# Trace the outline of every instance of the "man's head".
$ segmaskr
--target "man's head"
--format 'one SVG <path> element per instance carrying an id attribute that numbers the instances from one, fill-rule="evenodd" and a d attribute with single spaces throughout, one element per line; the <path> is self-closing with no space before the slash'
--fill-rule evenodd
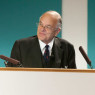
<path id="1" fill-rule="evenodd" d="M 47 44 L 56 36 L 58 36 L 56 35 L 60 32 L 62 23 L 60 14 L 55 11 L 47 11 L 47 12 L 43 14 L 40 18 L 37 32 L 38 39 L 39 39 L 45 43 Z"/>

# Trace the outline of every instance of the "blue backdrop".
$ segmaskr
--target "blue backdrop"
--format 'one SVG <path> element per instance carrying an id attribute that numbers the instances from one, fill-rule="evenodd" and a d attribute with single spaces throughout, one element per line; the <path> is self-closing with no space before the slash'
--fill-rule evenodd
<path id="1" fill-rule="evenodd" d="M 95 38 L 95 0 L 88 0 L 88 55 L 90 59 L 92 62 L 93 67 L 95 68 L 95 42 L 94 44 Z"/>
<path id="2" fill-rule="evenodd" d="M 61 15 L 61 8 L 62 10 L 61 6 L 62 2 L 61 0 L 0 0 L 0 56 L 1 54 L 9 57 L 10 57 L 11 50 L 15 40 L 28 37 L 31 36 L 36 35 L 37 29 L 36 23 L 39 21 L 39 17 L 45 12 L 49 10 L 53 10 L 58 11 Z M 3 60 L 0 59 L 0 67 L 4 67 L 5 66 Z M 57 36 L 61 37 L 61 33 Z"/>

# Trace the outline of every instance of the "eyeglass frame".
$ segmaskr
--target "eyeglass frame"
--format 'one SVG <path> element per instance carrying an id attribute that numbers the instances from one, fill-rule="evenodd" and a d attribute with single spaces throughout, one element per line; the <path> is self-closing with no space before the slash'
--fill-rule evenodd
<path id="1" fill-rule="evenodd" d="M 43 26 L 42 22 L 40 20 L 39 23 L 35 23 L 38 24 L 36 25 L 42 27 L 47 30 L 53 30 L 55 31 L 59 28 L 53 28 L 52 26 L 48 25 Z"/>

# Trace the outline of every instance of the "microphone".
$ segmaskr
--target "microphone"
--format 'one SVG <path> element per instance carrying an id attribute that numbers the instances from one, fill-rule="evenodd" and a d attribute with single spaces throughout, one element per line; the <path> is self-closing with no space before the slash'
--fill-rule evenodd
<path id="1" fill-rule="evenodd" d="M 88 64 L 91 68 L 92 70 L 93 68 L 93 66 L 91 64 L 91 60 L 90 60 L 82 47 L 81 45 L 79 48 L 79 49 L 82 55 Z"/>
<path id="2" fill-rule="evenodd" d="M 15 65 L 19 65 L 19 67 L 21 67 L 23 66 L 19 63 L 21 62 L 17 60 L 12 58 L 7 57 L 3 55 L 0 55 L 0 58 L 6 61 L 3 63 L 5 63 L 6 66 L 7 64 L 6 60 L 7 61 L 14 64 Z"/>

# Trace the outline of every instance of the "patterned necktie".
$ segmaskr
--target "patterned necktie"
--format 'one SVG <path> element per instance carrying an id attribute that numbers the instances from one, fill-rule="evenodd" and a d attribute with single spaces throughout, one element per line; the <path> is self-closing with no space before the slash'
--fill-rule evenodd
<path id="1" fill-rule="evenodd" d="M 49 45 L 46 45 L 45 47 L 44 58 L 46 63 L 50 62 L 49 61 Z"/>

